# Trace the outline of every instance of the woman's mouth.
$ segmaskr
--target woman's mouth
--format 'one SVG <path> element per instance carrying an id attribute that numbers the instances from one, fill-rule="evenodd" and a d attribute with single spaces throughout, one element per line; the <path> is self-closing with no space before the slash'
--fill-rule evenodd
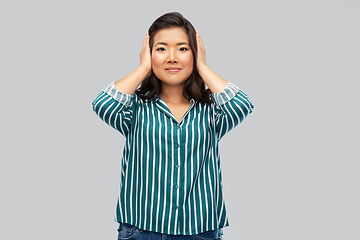
<path id="1" fill-rule="evenodd" d="M 169 72 L 173 73 L 181 71 L 180 70 L 180 68 L 167 68 L 166 70 Z"/>

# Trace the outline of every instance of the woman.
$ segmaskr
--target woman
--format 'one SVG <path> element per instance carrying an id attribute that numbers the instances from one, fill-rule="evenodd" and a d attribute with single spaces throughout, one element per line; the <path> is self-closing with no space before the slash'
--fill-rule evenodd
<path id="1" fill-rule="evenodd" d="M 116 210 L 116 221 L 119 222 L 118 239 L 162 239 L 166 234 L 166 239 L 221 239 L 221 228 L 229 225 L 223 195 L 218 141 L 229 131 L 239 124 L 253 109 L 252 103 L 241 90 L 212 71 L 206 64 L 204 47 L 198 31 L 180 13 L 172 12 L 159 17 L 150 27 L 145 37 L 140 55 L 140 65 L 128 75 L 104 88 L 93 102 L 93 110 L 104 121 L 126 137 L 123 153 L 119 195 Z"/>

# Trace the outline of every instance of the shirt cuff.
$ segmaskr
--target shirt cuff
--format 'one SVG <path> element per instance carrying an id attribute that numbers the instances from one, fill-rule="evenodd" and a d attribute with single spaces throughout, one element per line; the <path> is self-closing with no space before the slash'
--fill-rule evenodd
<path id="1" fill-rule="evenodd" d="M 227 84 L 223 92 L 212 93 L 211 95 L 214 102 L 218 105 L 223 105 L 230 101 L 230 100 L 236 96 L 236 95 L 240 90 L 238 87 L 233 84 L 229 82 L 227 82 Z"/>
<path id="2" fill-rule="evenodd" d="M 125 105 L 127 108 L 130 104 L 132 99 L 132 95 L 120 92 L 115 86 L 113 81 L 106 87 L 102 90 L 102 91 L 110 96 L 121 104 Z"/>

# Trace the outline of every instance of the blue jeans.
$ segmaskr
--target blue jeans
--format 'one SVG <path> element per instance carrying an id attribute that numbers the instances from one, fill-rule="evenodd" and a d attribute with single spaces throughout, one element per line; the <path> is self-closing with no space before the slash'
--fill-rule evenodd
<path id="1" fill-rule="evenodd" d="M 140 229 L 135 226 L 125 223 L 121 223 L 120 227 L 118 231 L 118 240 L 221 240 L 222 238 L 220 229 L 218 229 L 197 234 L 193 235 L 172 235 L 149 231 Z"/>

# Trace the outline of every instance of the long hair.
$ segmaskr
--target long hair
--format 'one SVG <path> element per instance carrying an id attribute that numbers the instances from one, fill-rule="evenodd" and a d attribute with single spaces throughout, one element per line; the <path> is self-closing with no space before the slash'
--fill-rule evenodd
<path id="1" fill-rule="evenodd" d="M 212 102 L 211 95 L 211 91 L 209 88 L 205 89 L 205 84 L 203 80 L 200 76 L 197 67 L 196 63 L 197 55 L 197 47 L 196 34 L 195 29 L 191 23 L 186 19 L 178 12 L 171 12 L 163 15 L 156 19 L 150 27 L 148 31 L 150 37 L 149 42 L 150 48 L 150 52 L 152 54 L 154 37 L 157 32 L 163 29 L 167 29 L 173 27 L 178 27 L 183 28 L 186 32 L 189 40 L 189 44 L 193 54 L 193 71 L 189 78 L 186 81 L 183 93 L 184 97 L 188 96 L 192 98 L 201 103 Z M 159 95 L 161 90 L 161 80 L 157 78 L 152 69 L 151 73 L 144 79 L 139 88 L 134 92 L 145 101 L 152 101 L 156 99 L 157 95 Z"/>

